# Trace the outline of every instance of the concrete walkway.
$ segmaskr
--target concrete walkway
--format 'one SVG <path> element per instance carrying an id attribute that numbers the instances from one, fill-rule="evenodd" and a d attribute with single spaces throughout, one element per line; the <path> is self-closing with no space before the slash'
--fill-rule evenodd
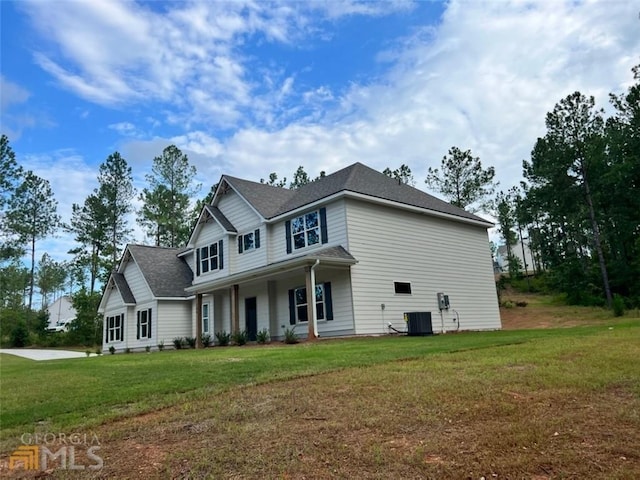
<path id="1" fill-rule="evenodd" d="M 0 354 L 10 354 L 37 361 L 49 360 L 66 359 L 87 357 L 86 353 L 77 351 L 57 350 L 35 349 L 0 349 Z M 92 352 L 91 356 L 96 356 L 96 354 Z"/>

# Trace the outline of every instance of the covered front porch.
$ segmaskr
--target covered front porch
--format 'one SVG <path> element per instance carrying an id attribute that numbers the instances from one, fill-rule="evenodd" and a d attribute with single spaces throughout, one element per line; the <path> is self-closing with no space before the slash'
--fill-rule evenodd
<path id="1" fill-rule="evenodd" d="M 259 331 L 267 330 L 272 340 L 283 339 L 285 328 L 293 329 L 299 337 L 312 339 L 321 336 L 336 336 L 349 335 L 355 333 L 351 287 L 351 266 L 358 262 L 343 247 L 332 247 L 314 253 L 190 287 L 188 292 L 195 294 L 193 313 L 193 329 L 199 345 L 203 333 L 213 336 L 218 332 L 235 332 L 246 331 L 251 342 Z"/>

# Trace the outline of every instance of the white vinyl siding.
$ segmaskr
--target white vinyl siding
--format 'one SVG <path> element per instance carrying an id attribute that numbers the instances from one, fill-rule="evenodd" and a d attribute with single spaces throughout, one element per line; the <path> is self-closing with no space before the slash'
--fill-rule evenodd
<path id="1" fill-rule="evenodd" d="M 136 265 L 131 259 L 126 266 L 123 273 L 134 297 L 138 305 L 150 301 L 152 298 L 152 294 L 137 264 Z"/>
<path id="2" fill-rule="evenodd" d="M 388 333 L 387 323 L 391 322 L 395 328 L 404 330 L 406 325 L 403 319 L 403 312 L 431 311 L 433 330 L 438 333 L 442 328 L 436 293 L 441 292 L 449 295 L 452 309 L 459 313 L 461 330 L 497 329 L 501 327 L 487 232 L 484 228 L 350 199 L 347 203 L 347 216 L 349 224 L 349 237 L 348 250 L 359 262 L 351 268 L 356 334 Z M 451 309 L 443 314 L 445 331 L 455 330 L 454 314 Z M 394 282 L 411 282 L 411 295 L 395 293 Z"/>
<path id="3" fill-rule="evenodd" d="M 162 340 L 166 348 L 172 348 L 173 344 L 173 339 L 179 337 L 195 336 L 194 330 L 192 330 L 192 303 L 196 303 L 189 301 L 172 301 L 166 300 L 157 302 L 157 306 L 154 311 L 154 315 L 153 336 L 155 340 L 154 346 Z"/>
<path id="4" fill-rule="evenodd" d="M 255 230 L 260 231 L 260 247 L 245 251 L 243 248 L 243 253 L 238 253 L 237 237 L 233 252 L 233 256 L 235 257 L 234 266 L 234 273 L 238 273 L 260 267 L 266 265 L 267 263 L 266 229 L 264 225 L 254 224 L 249 227 L 246 231 L 241 231 L 240 234 L 253 233 L 255 237 Z"/>

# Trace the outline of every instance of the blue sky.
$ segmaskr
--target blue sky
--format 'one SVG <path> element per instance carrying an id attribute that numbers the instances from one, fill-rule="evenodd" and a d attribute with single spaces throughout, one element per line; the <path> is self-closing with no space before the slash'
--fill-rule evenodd
<path id="1" fill-rule="evenodd" d="M 289 178 L 300 164 L 313 176 L 324 170 L 328 173 L 358 161 L 379 169 L 410 165 L 418 188 L 423 188 L 428 166 L 436 166 L 452 145 L 471 150 L 486 166 L 493 165 L 504 190 L 520 182 L 522 159 L 527 158 L 537 137 L 545 134 L 544 117 L 557 101 L 576 90 L 592 95 L 607 109 L 608 92 L 622 93 L 632 81 L 631 66 L 640 63 L 640 7 L 632 1 L 537 1 L 361 2 L 357 1 L 267 2 L 145 2 L 86 0 L 1 2 L 1 129 L 8 136 L 21 164 L 51 182 L 63 220 L 68 220 L 72 203 L 81 203 L 96 185 L 97 166 L 117 149 L 133 167 L 136 186 L 141 189 L 153 159 L 170 143 L 182 149 L 197 167 L 203 195 L 222 173 L 258 180 L 273 171 Z M 74 243 L 61 232 L 56 238 L 39 243 L 38 258 L 45 250 L 61 261 Z M 132 241 L 148 242 L 137 227 Z"/>

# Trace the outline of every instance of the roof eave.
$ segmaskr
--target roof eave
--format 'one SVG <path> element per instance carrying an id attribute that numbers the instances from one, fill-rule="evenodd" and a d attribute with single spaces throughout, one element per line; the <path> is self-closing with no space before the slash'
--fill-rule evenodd
<path id="1" fill-rule="evenodd" d="M 355 259 L 335 258 L 312 254 L 300 256 L 280 262 L 237 274 L 205 282 L 185 288 L 185 291 L 194 294 L 201 293 L 205 293 L 214 289 L 226 288 L 234 284 L 241 283 L 250 280 L 255 280 L 264 277 L 270 276 L 274 274 L 287 271 L 302 266 L 311 266 L 319 259 L 321 264 L 338 265 L 344 266 L 357 264 L 359 262 Z"/>
<path id="2" fill-rule="evenodd" d="M 411 211 L 460 222 L 490 228 L 496 225 L 486 220 L 477 220 L 416 206 L 372 196 L 347 190 L 343 190 L 317 200 L 278 215 L 267 220 L 267 223 L 275 223 L 309 209 L 332 201 L 341 198 L 352 198 Z"/>

